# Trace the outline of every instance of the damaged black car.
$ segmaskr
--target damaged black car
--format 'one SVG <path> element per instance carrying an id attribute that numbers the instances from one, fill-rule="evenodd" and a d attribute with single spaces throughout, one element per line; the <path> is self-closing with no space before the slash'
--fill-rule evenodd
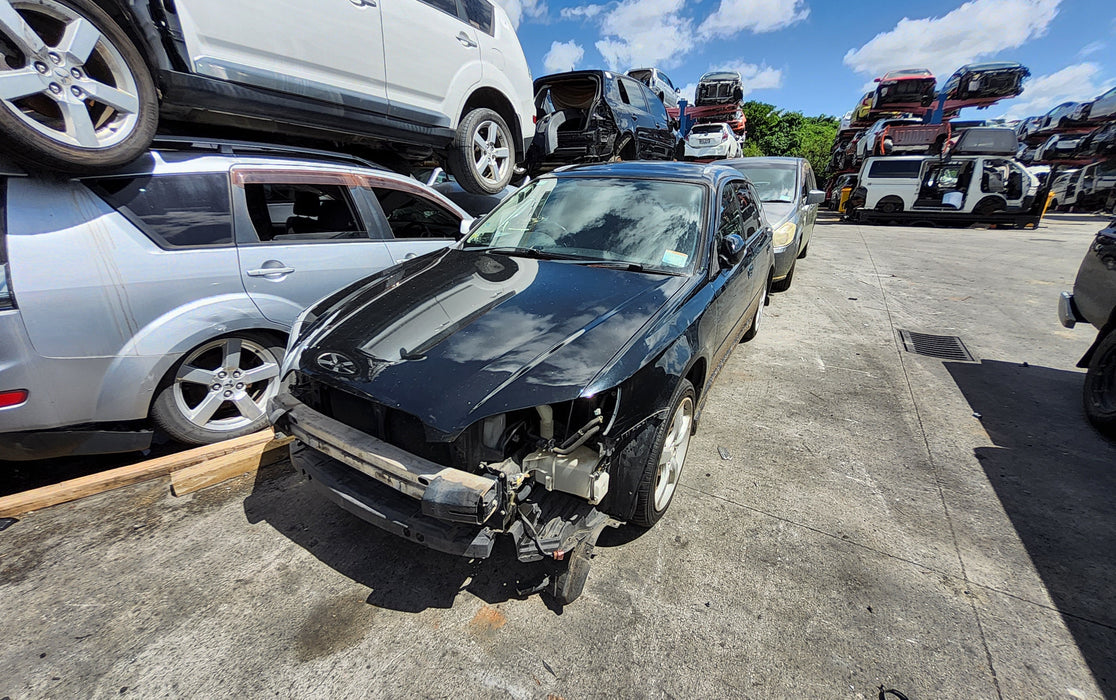
<path id="1" fill-rule="evenodd" d="M 626 160 L 673 160 L 679 142 L 675 121 L 669 117 L 662 101 L 645 85 L 632 77 L 601 70 L 586 70 L 546 76 L 535 80 L 536 132 L 527 154 L 527 172 L 534 176 L 564 165 Z"/>
<path id="2" fill-rule="evenodd" d="M 325 497 L 374 525 L 429 548 L 470 558 L 488 558 L 498 537 L 510 538 L 520 562 L 540 562 L 546 573 L 537 586 L 565 605 L 581 594 L 596 538 L 607 524 L 655 525 L 671 505 L 708 390 L 735 345 L 757 333 L 773 275 L 772 235 L 752 184 L 733 168 L 703 165 L 636 163 L 575 167 L 540 177 L 505 200 L 455 245 L 405 262 L 340 291 L 309 308 L 294 325 L 283 366 L 284 389 L 269 405 L 275 427 L 295 437 L 291 461 Z"/>

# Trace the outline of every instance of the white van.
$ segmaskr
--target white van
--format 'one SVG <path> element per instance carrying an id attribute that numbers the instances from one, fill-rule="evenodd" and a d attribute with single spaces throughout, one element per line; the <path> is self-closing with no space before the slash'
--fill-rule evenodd
<path id="1" fill-rule="evenodd" d="M 1030 209 L 1038 188 L 1038 180 L 1013 158 L 1001 156 L 955 156 L 945 159 L 934 156 L 893 156 L 889 157 L 872 157 L 866 160 L 859 174 L 859 186 L 850 198 L 850 213 L 855 217 L 869 210 L 888 215 L 907 212 L 984 214 L 1022 212 Z"/>

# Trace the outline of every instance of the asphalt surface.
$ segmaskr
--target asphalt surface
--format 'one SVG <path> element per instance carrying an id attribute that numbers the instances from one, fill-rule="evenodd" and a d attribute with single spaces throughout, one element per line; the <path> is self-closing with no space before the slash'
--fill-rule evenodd
<path id="1" fill-rule="evenodd" d="M 1116 698 L 1116 517 L 1116 445 L 1092 432 L 1081 409 L 1082 371 L 1073 366 L 1094 337 L 1091 328 L 1063 329 L 1056 318 L 1057 293 L 1068 288 L 1100 218 L 1056 214 L 1032 231 L 954 230 L 851 226 L 822 220 L 790 290 L 772 299 L 758 338 L 736 350 L 713 390 L 672 508 L 652 531 L 606 530 L 582 599 L 559 611 L 538 595 L 520 598 L 505 558 L 476 564 L 429 552 L 389 536 L 317 498 L 285 462 L 240 480 L 177 499 L 160 479 L 28 515 L 0 533 L 0 698 L 172 697 L 823 698 L 875 698 L 881 684 L 911 698 Z M 899 329 L 960 337 L 976 361 L 948 361 L 906 352 Z"/>

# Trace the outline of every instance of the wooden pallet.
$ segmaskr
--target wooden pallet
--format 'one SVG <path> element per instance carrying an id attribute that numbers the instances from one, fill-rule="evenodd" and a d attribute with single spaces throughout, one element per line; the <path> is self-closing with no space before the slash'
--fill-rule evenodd
<path id="1" fill-rule="evenodd" d="M 285 447 L 294 439 L 286 436 L 279 437 L 269 428 L 257 433 L 185 451 L 15 494 L 0 498 L 0 517 L 10 517 L 159 477 L 170 475 L 172 494 L 179 496 L 220 483 L 239 475 L 253 472 L 259 468 L 282 460 L 287 454 Z"/>

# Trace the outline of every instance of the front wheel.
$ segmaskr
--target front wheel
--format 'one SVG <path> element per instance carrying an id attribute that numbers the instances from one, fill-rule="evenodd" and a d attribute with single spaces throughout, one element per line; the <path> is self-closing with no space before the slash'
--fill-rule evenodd
<path id="1" fill-rule="evenodd" d="M 449 170 L 464 190 L 475 194 L 496 194 L 508 186 L 514 173 L 516 154 L 511 131 L 501 116 L 491 109 L 479 108 L 467 113 L 458 125 L 455 139 L 448 155 Z"/>
<path id="2" fill-rule="evenodd" d="M 154 423 L 175 440 L 189 444 L 207 444 L 256 432 L 267 426 L 267 401 L 277 393 L 280 381 L 279 372 L 285 348 L 264 334 L 241 333 L 216 339 L 203 344 L 188 353 L 175 367 L 164 382 L 153 403 L 151 413 Z"/>
<path id="3" fill-rule="evenodd" d="M 1083 393 L 1085 413 L 1092 424 L 1104 435 L 1116 439 L 1116 331 L 1110 331 L 1094 352 L 1090 360 L 1085 379 Z"/>
<path id="4" fill-rule="evenodd" d="M 22 161 L 66 172 L 81 173 L 116 167 L 135 160 L 149 147 L 158 123 L 158 103 L 154 83 L 140 53 L 108 15 L 89 0 L 0 0 L 0 105 L 0 148 Z"/>
<path id="5" fill-rule="evenodd" d="M 681 379 L 673 395 L 666 418 L 654 433 L 654 439 L 649 449 L 636 495 L 636 505 L 632 523 L 642 527 L 651 527 L 660 520 L 670 505 L 678 485 L 693 430 L 695 411 L 695 390 L 687 379 Z"/>

